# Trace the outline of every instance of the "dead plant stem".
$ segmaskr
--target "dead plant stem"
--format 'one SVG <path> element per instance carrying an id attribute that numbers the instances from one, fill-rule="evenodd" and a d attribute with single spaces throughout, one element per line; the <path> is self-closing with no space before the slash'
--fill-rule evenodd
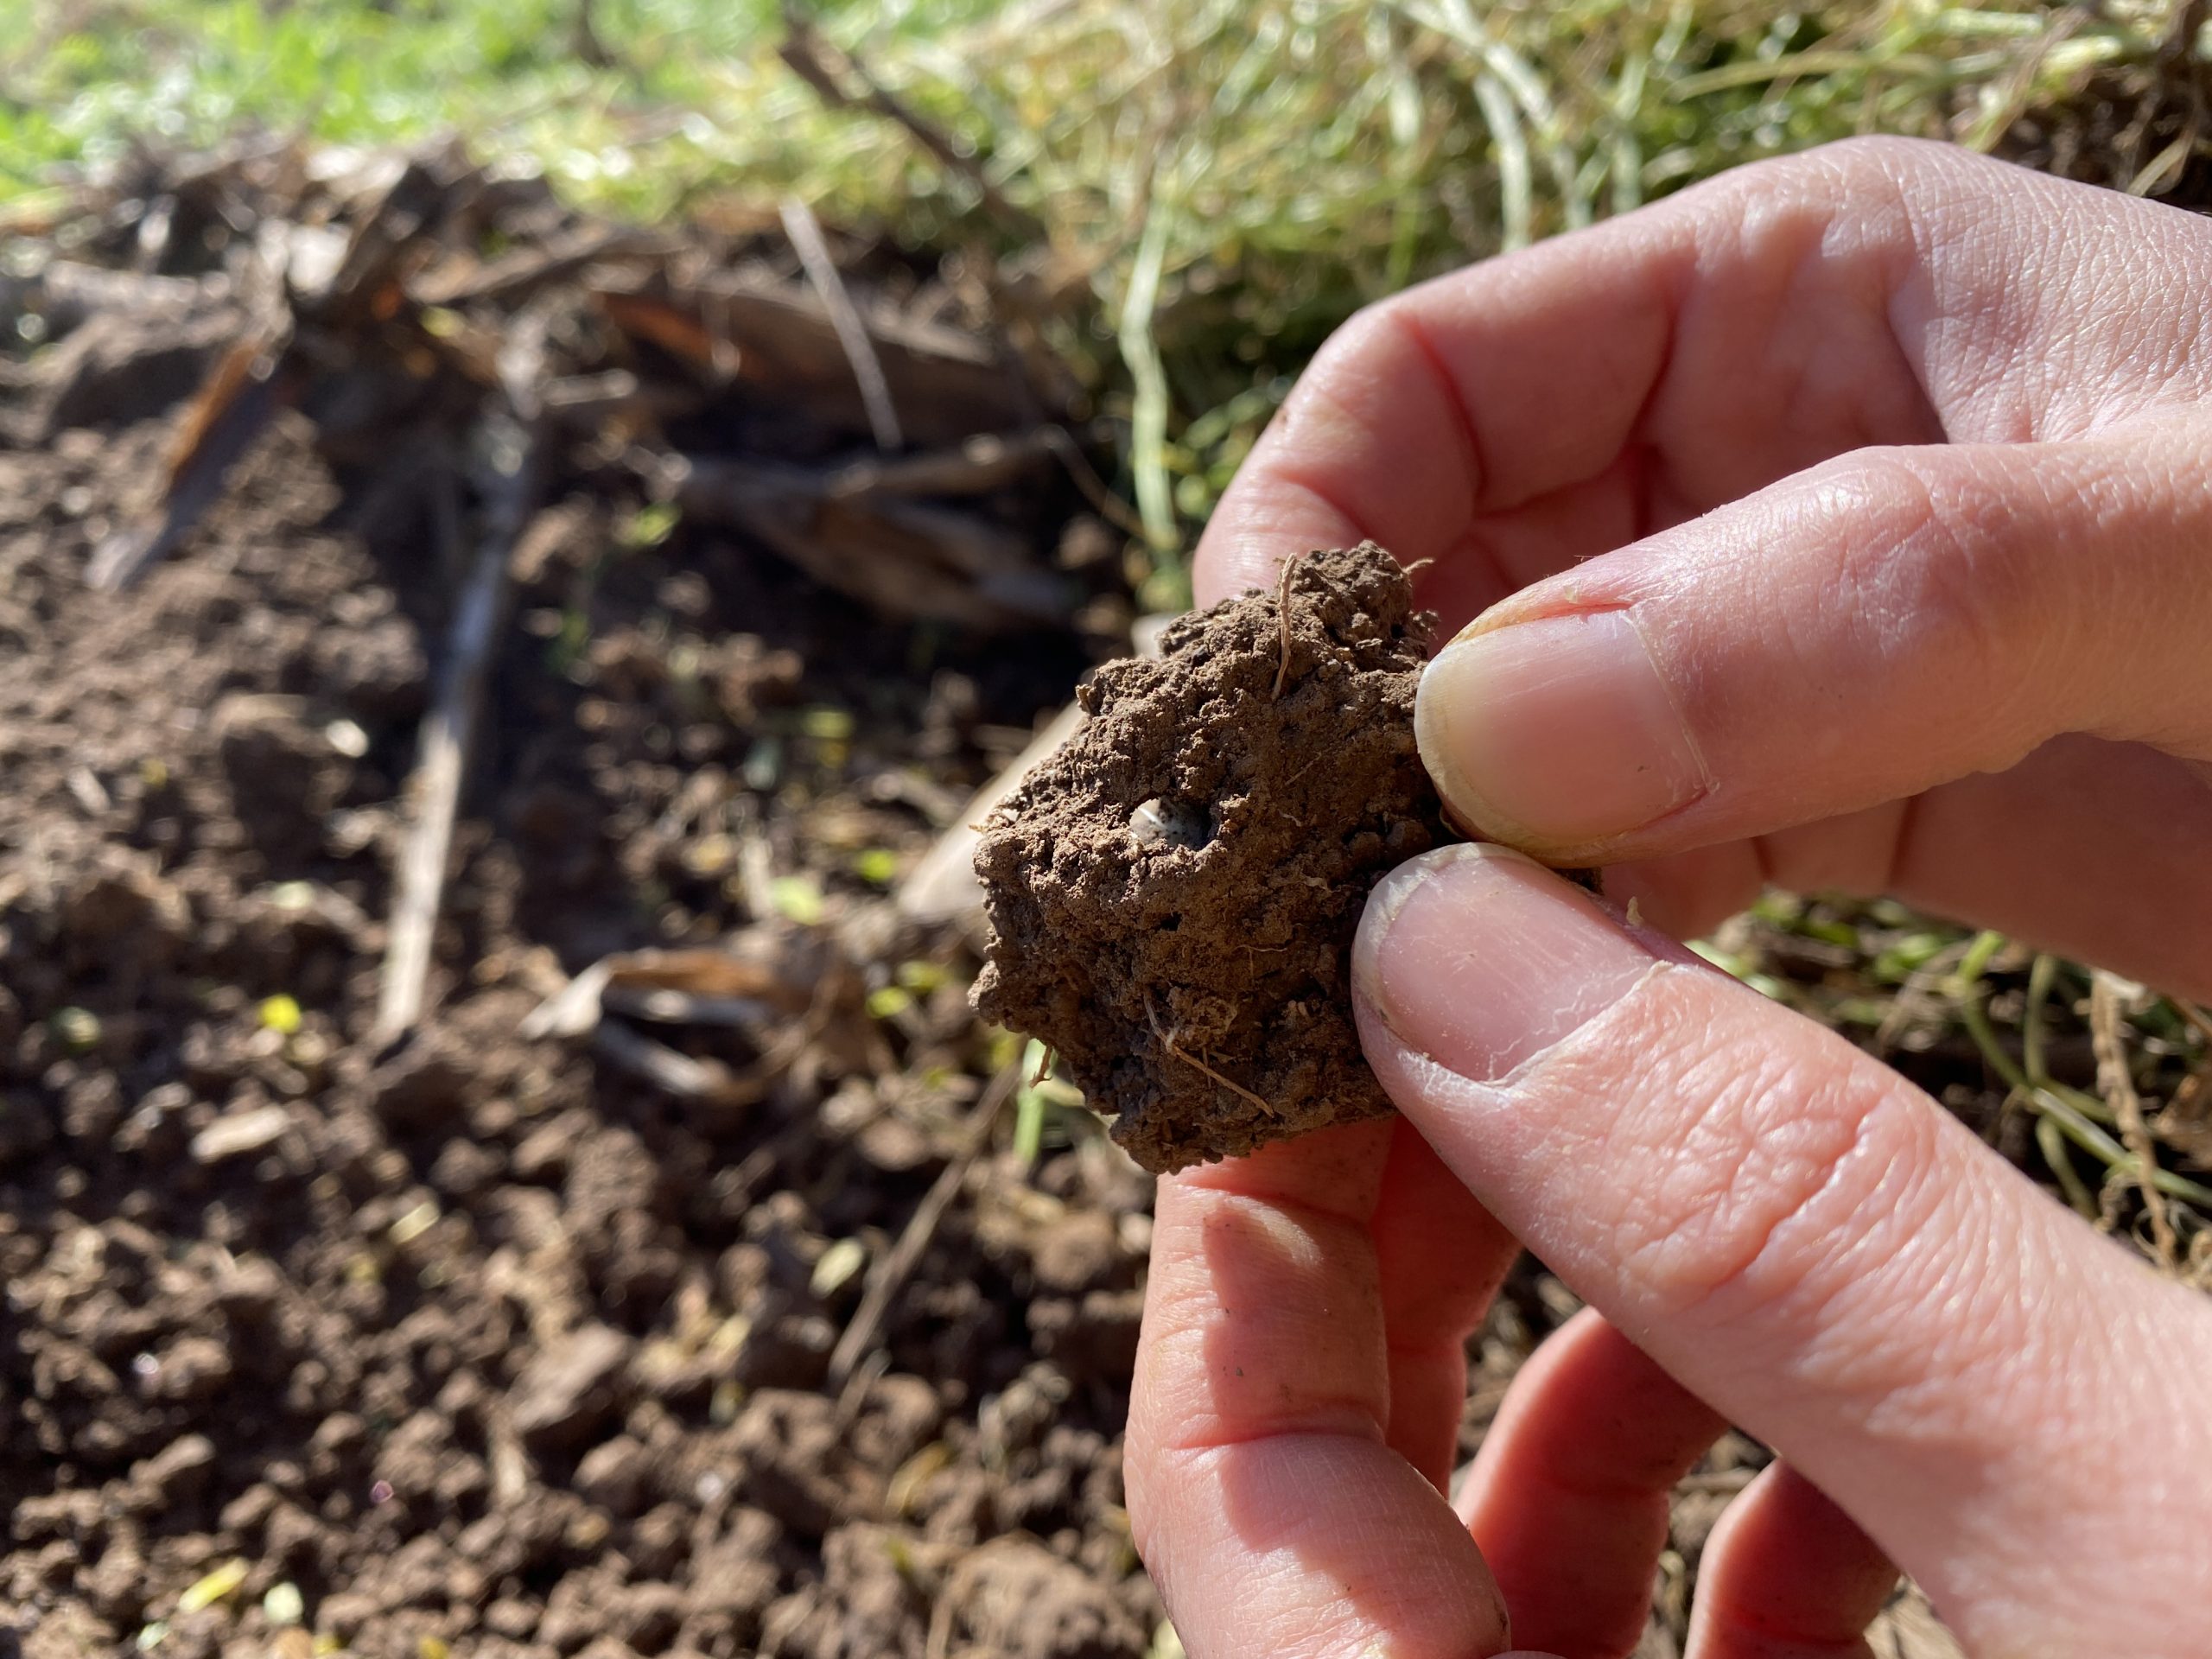
<path id="1" fill-rule="evenodd" d="M 1290 666 L 1292 642 L 1288 606 L 1290 584 L 1298 555 L 1291 555 L 1283 560 L 1280 569 L 1276 595 L 1281 645 L 1279 666 L 1270 700 L 1278 702 L 1284 690 Z"/>
<path id="2" fill-rule="evenodd" d="M 963 1122 L 957 1150 L 917 1207 L 893 1248 L 871 1275 L 861 1301 L 832 1354 L 827 1376 L 827 1389 L 840 1395 L 859 1365 L 876 1344 L 883 1321 L 899 1292 L 919 1263 L 946 1212 L 959 1192 L 1001 1109 L 1020 1085 L 1024 1070 L 1019 1054 L 995 1074 Z"/>
<path id="3" fill-rule="evenodd" d="M 843 281 L 816 216 L 806 203 L 796 197 L 786 197 L 779 206 L 783 225 L 809 282 L 825 307 L 832 327 L 853 370 L 874 442 L 880 451 L 892 454 L 904 447 L 903 434 L 887 378 L 868 330 Z"/>
<path id="4" fill-rule="evenodd" d="M 2101 969 L 2092 975 L 2090 1021 L 2101 1089 L 2112 1109 L 2135 1163 L 2133 1173 L 2141 1191 L 2154 1247 L 2159 1262 L 2171 1270 L 2178 1265 L 2175 1232 L 2164 1195 L 2152 1177 L 2158 1168 L 2155 1148 L 2129 1069 L 2129 1059 L 2121 1030 L 2119 989 L 2113 976 Z"/>

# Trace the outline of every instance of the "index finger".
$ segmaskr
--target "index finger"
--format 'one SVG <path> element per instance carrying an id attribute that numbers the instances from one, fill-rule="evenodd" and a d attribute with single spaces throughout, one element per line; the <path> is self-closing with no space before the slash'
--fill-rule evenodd
<path id="1" fill-rule="evenodd" d="M 1375 539 L 1407 563 L 1434 558 L 1447 579 L 1478 566 L 1462 601 L 1486 605 L 1542 571 L 1514 571 L 1522 537 L 1500 524 L 1507 545 L 1472 536 L 1479 519 L 1502 519 L 1567 486 L 1605 478 L 1621 454 L 1666 357 L 1671 293 L 1687 249 L 1669 213 L 1659 222 L 1634 216 L 1439 278 L 1365 309 L 1338 330 L 1309 365 L 1219 504 L 1199 545 L 1193 580 L 1201 605 L 1269 583 L 1275 563 L 1288 554 Z M 1605 488 L 1537 512 L 1552 528 L 1609 547 L 1635 538 L 1636 480 L 1624 471 Z"/>
<path id="2" fill-rule="evenodd" d="M 1199 1659 L 1257 1654 L 1392 1654 L 1418 1659 L 1471 1659 L 1506 1647 L 1506 1613 L 1470 1535 L 1436 1487 L 1390 1444 L 1391 1377 L 1381 1271 L 1369 1221 L 1385 1179 L 1394 1122 L 1332 1130 L 1161 1181 L 1158 1195 L 1151 1275 L 1128 1443 L 1128 1504 L 1138 1545 L 1189 1652 Z M 1469 1248 L 1510 1252 L 1499 1233 Z"/>
<path id="3" fill-rule="evenodd" d="M 1914 361 L 1897 335 L 1889 307 L 1913 253 L 1913 226 L 1892 175 L 1933 165 L 1922 151 L 1891 143 L 1840 146 L 1743 168 L 1626 216 L 1438 278 L 1367 308 L 1340 330 L 1316 357 L 1219 505 L 1201 542 L 1193 578 L 1202 604 L 1268 583 L 1276 561 L 1305 550 L 1375 538 L 1406 562 L 1437 560 L 1423 594 L 1452 627 L 1516 588 L 1867 443 L 1935 442 L 1944 432 Z"/>

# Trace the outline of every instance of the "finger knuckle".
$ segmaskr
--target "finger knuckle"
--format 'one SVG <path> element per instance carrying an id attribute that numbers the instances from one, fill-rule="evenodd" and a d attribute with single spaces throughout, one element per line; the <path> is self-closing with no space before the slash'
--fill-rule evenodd
<path id="1" fill-rule="evenodd" d="M 2024 533 L 2018 519 L 2029 505 L 2017 491 L 1992 487 L 1964 467 L 1935 465 L 1902 451 L 1869 450 L 1836 464 L 1821 481 L 1831 506 L 1870 530 L 1836 538 L 1839 557 L 1821 606 L 1829 614 L 1856 618 L 1871 637 L 1872 659 L 1939 664 L 1944 683 L 1974 692 L 1956 709 L 1959 719 L 2006 715 L 2005 689 L 2030 680 L 2053 643 L 2052 629 L 2062 619 L 2052 592 L 2054 569 L 2041 537 Z"/>
<path id="2" fill-rule="evenodd" d="M 1847 1274 L 1860 1270 L 1886 1223 L 1872 1207 L 1880 1196 L 1911 1180 L 1925 1146 L 1920 1119 L 1890 1082 L 1824 1053 L 1807 1057 L 1742 1049 L 1707 1055 L 1681 1069 L 1673 1086 L 1693 1103 L 1687 1131 L 1660 1150 L 1655 1179 L 1624 1251 L 1636 1274 L 1675 1315 L 1738 1319 L 1818 1308 Z"/>
<path id="3" fill-rule="evenodd" d="M 1728 171 L 1705 188 L 1718 197 L 1747 209 L 1777 201 L 1805 199 L 1837 206 L 1851 200 L 1863 204 L 1870 193 L 1882 198 L 1906 189 L 1944 162 L 1942 145 L 1928 141 L 1884 136 L 1847 137 L 1791 155 L 1764 159 Z"/>
<path id="4" fill-rule="evenodd" d="M 1848 177 L 1905 181 L 1954 163 L 1955 147 L 1929 139 L 1891 135 L 1862 135 L 1839 139 L 1807 154 Z"/>
<path id="5" fill-rule="evenodd" d="M 1300 377 L 1285 404 L 1286 414 L 1294 420 L 1319 407 L 1333 407 L 1356 416 L 1365 415 L 1363 405 L 1374 391 L 1386 388 L 1393 374 L 1402 369 L 1402 329 L 1394 301 L 1386 300 L 1370 304 L 1354 314 L 1334 331 Z"/>

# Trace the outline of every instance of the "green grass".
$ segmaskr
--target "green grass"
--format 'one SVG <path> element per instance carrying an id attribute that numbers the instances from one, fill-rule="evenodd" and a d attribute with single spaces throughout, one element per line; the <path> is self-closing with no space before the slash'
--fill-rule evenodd
<path id="1" fill-rule="evenodd" d="M 781 29 L 773 0 L 601 0 L 592 7 L 593 30 L 614 62 L 597 68 L 582 57 L 575 0 L 8 0 L 0 19 L 21 23 L 0 46 L 0 194 L 41 183 L 57 166 L 112 161 L 135 139 L 202 146 L 248 124 L 346 144 L 413 141 L 448 130 L 464 134 L 489 153 L 524 155 L 543 164 L 580 196 L 615 206 L 670 205 L 653 177 L 675 179 L 688 115 L 703 144 L 708 123 L 766 64 Z M 982 10 L 951 5 L 887 31 L 885 40 L 904 40 L 908 27 L 937 31 Z"/>

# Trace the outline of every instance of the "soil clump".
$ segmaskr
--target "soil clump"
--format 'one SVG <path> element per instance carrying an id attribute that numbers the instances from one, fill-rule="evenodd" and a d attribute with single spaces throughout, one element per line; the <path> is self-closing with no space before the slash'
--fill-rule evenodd
<path id="1" fill-rule="evenodd" d="M 977 855 L 994 938 L 975 995 L 981 1013 L 1046 1040 L 1095 1108 L 1116 1114 L 1113 1137 L 1146 1167 L 1162 1173 L 1325 1127 L 1382 1116 L 1390 1104 L 1361 1056 L 1350 999 L 1349 951 L 1366 895 L 1387 869 L 1452 837 L 1415 748 L 1412 711 L 1434 618 L 1415 609 L 1412 582 L 1388 552 L 1370 543 L 1294 560 L 1274 594 L 1253 593 L 1179 620 L 1164 633 L 1160 658 L 1107 664 L 1082 690 L 1089 721 L 1061 752 L 1038 767 L 988 823 Z"/>

